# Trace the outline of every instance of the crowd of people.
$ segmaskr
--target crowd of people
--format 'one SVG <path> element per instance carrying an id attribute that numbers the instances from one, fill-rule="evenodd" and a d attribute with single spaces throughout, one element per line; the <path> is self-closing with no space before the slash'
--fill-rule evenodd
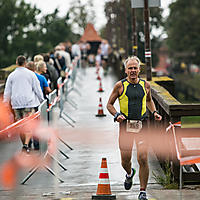
<path id="1" fill-rule="evenodd" d="M 95 49 L 95 53 L 93 52 L 92 51 L 92 46 L 89 42 L 85 41 L 80 41 L 73 45 L 72 44 L 71 51 L 72 57 L 77 56 L 77 55 L 81 57 L 83 69 L 86 66 L 93 66 L 97 65 L 102 66 L 105 71 L 108 69 L 107 62 L 108 64 L 108 58 L 111 50 L 111 46 L 109 44 L 107 40 L 103 39 L 96 50 Z"/>
<path id="2" fill-rule="evenodd" d="M 81 60 L 87 64 L 95 65 L 96 62 L 99 65 L 105 65 L 108 57 L 108 50 L 109 46 L 107 41 L 103 40 L 98 49 L 96 57 L 90 54 L 91 45 L 86 41 L 79 41 L 73 44 L 70 42 L 61 43 L 56 46 L 53 51 L 47 53 L 35 54 L 31 60 L 22 55 L 18 56 L 16 60 L 16 68 L 8 77 L 5 85 L 4 96 L 4 102 L 9 108 L 10 106 L 16 121 L 30 115 L 37 111 L 39 106 L 44 99 L 48 99 L 48 94 L 57 88 L 57 81 L 60 76 L 63 80 L 67 77 L 68 73 L 72 68 L 72 61 L 75 57 L 79 57 Z M 39 141 L 35 138 L 31 138 L 31 134 L 26 133 L 20 135 L 23 146 L 22 147 L 22 151 L 29 152 L 33 145 L 34 150 L 39 150 Z M 90 59 L 93 57 L 95 59 Z"/>
<path id="3" fill-rule="evenodd" d="M 8 107 L 11 106 L 15 116 L 15 120 L 19 120 L 36 112 L 40 104 L 46 99 L 48 99 L 48 94 L 55 89 L 57 89 L 57 81 L 60 76 L 64 80 L 72 67 L 72 61 L 75 57 L 79 57 L 83 61 L 89 64 L 102 66 L 105 72 L 108 67 L 107 65 L 110 47 L 107 40 L 102 40 L 95 56 L 91 57 L 90 52 L 91 45 L 85 41 L 78 42 L 72 45 L 70 42 L 62 43 L 56 46 L 53 51 L 48 53 L 35 55 L 31 61 L 28 61 L 25 56 L 21 55 L 17 57 L 16 62 L 17 67 L 8 77 L 6 83 L 4 93 L 4 102 Z M 131 57 L 124 61 L 125 71 L 127 77 L 121 80 L 116 83 L 108 101 L 107 106 L 108 111 L 114 116 L 114 121 L 119 122 L 119 146 L 121 154 L 122 166 L 127 173 L 125 178 L 124 185 L 125 189 L 128 190 L 132 187 L 132 179 L 136 172 L 134 168 L 131 167 L 131 162 L 133 143 L 135 139 L 137 150 L 137 158 L 139 165 L 140 193 L 138 199 L 143 200 L 147 200 L 146 191 L 149 173 L 147 144 L 144 136 L 147 131 L 147 120 L 146 107 L 153 113 L 154 118 L 159 121 L 163 118 L 157 111 L 151 96 L 151 91 L 149 82 L 139 78 L 140 68 L 141 61 L 136 57 Z M 34 150 L 39 150 L 39 143 L 38 139 L 32 137 L 31 130 L 26 129 L 26 133 L 21 133 L 20 136 L 22 143 L 22 152 L 29 153 L 33 145 Z M 119 99 L 120 109 L 120 113 L 115 109 L 114 104 L 117 99 Z"/>
<path id="4" fill-rule="evenodd" d="M 19 120 L 23 118 L 31 115 L 36 111 L 37 111 L 39 105 L 43 102 L 44 98 L 40 84 L 40 82 L 35 73 L 27 68 L 27 64 L 26 57 L 22 55 L 21 55 L 17 57 L 16 62 L 17 68 L 8 76 L 5 87 L 4 94 L 4 102 L 9 108 L 10 104 L 15 116 L 15 120 Z M 31 140 L 32 136 L 32 134 L 31 129 L 27 129 L 25 134 L 24 132 L 20 134 L 20 137 L 23 145 L 22 147 L 22 151 L 29 153 L 30 149 L 29 148 L 29 144 Z M 35 68 L 34 63 L 29 63 L 29 66 L 33 67 L 33 70 Z M 36 147 L 35 150 L 39 150 Z"/>
<path id="5" fill-rule="evenodd" d="M 40 104 L 46 99 L 48 100 L 48 94 L 57 88 L 57 81 L 59 77 L 65 78 L 72 65 L 70 52 L 66 51 L 66 46 L 60 44 L 55 47 L 54 51 L 48 53 L 35 55 L 32 60 L 29 60 L 23 55 L 18 56 L 16 60 L 16 69 L 11 73 L 9 75 L 6 81 L 4 93 L 3 97 L 3 101 L 9 110 L 11 110 L 14 115 L 15 120 L 17 121 L 23 118 L 31 115 L 37 111 Z M 29 153 L 32 148 L 36 151 L 40 150 L 39 149 L 39 142 L 37 138 L 32 137 L 32 131 L 26 128 L 26 132 L 20 133 L 20 137 L 22 142 L 22 151 L 28 153 Z"/>
<path id="6" fill-rule="evenodd" d="M 31 59 L 26 57 L 22 55 L 17 57 L 16 62 L 17 67 L 15 71 L 10 74 L 6 82 L 4 93 L 4 101 L 11 109 L 16 120 L 22 119 L 23 117 L 28 116 L 36 111 L 41 102 L 46 98 L 48 102 L 48 94 L 58 87 L 57 84 L 58 77 L 62 77 L 62 81 L 67 77 L 69 72 L 72 68 L 72 60 L 76 57 L 80 58 L 81 64 L 82 67 L 89 66 L 96 66 L 94 65 L 102 66 L 104 70 L 104 73 L 107 72 L 108 66 L 108 59 L 111 48 L 107 40 L 103 39 L 99 45 L 96 49 L 96 55 L 92 50 L 92 43 L 85 41 L 78 41 L 73 44 L 69 41 L 58 44 L 53 50 L 47 53 L 43 53 L 35 55 Z M 28 153 L 33 145 L 34 150 L 39 150 L 39 142 L 35 139 L 27 136 L 31 134 L 21 134 L 21 138 L 23 146 L 22 149 Z M 39 88 L 37 87 L 39 82 Z"/>

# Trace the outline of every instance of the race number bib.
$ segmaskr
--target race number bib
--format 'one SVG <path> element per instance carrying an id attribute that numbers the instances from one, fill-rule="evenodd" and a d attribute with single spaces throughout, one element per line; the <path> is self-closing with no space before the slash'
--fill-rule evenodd
<path id="1" fill-rule="evenodd" d="M 142 121 L 138 120 L 127 120 L 126 130 L 127 132 L 131 132 L 138 133 L 142 128 Z"/>

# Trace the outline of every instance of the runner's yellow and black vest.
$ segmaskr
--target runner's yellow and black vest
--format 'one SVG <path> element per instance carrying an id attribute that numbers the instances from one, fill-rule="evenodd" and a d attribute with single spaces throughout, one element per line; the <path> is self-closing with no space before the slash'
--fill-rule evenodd
<path id="1" fill-rule="evenodd" d="M 119 96 L 120 111 L 127 119 L 138 120 L 142 120 L 146 118 L 147 117 L 146 110 L 146 98 L 147 94 L 145 88 L 145 80 L 139 79 L 139 82 L 136 84 L 132 84 L 126 79 L 122 79 L 124 80 L 121 80 L 123 87 L 123 91 L 121 95 L 122 96 Z"/>

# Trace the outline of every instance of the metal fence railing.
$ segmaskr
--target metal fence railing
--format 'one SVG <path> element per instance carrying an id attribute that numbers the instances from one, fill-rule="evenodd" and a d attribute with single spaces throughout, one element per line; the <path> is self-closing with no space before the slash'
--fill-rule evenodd
<path id="1" fill-rule="evenodd" d="M 73 127 L 75 126 L 75 120 L 70 117 L 64 110 L 64 104 L 67 100 L 73 107 L 77 109 L 77 104 L 68 98 L 69 92 L 73 90 L 77 73 L 78 58 L 74 58 L 73 65 L 69 72 L 69 76 L 66 76 L 65 81 L 60 77 L 58 80 L 58 90 L 54 90 L 48 95 L 48 99 L 44 100 L 40 105 L 37 112 L 30 116 L 22 119 L 12 124 L 0 131 L 0 135 L 3 134 L 8 135 L 13 133 L 13 129 L 17 129 L 22 127 L 35 120 L 38 120 L 38 130 L 42 126 L 47 129 L 44 131 L 48 134 L 50 139 L 44 140 L 39 137 L 40 143 L 40 149 L 42 156 L 42 160 L 48 159 L 50 158 L 56 162 L 64 171 L 68 169 L 55 157 L 53 152 L 49 148 L 50 143 L 56 138 L 61 142 L 68 148 L 73 151 L 73 148 L 69 145 L 58 135 L 54 129 L 49 127 L 55 122 L 56 118 L 55 119 L 54 114 L 57 110 L 59 113 L 59 117 L 64 119 L 67 123 Z M 30 178 L 37 170 L 42 165 L 36 164 L 29 172 L 27 176 L 22 180 L 22 184 L 26 183 Z M 57 175 L 57 173 L 48 166 L 47 163 L 43 162 L 42 166 L 46 169 L 53 175 L 57 177 L 60 182 L 64 182 L 64 180 Z M 70 157 L 58 147 L 56 150 L 68 159 Z M 37 129 L 37 125 L 35 128 Z M 34 132 L 35 130 L 31 130 Z"/>

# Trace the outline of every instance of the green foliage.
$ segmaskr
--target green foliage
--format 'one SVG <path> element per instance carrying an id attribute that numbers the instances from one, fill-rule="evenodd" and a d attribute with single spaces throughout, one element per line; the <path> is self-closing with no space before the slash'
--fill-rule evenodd
<path id="1" fill-rule="evenodd" d="M 119 1 L 115 0 L 113 1 L 107 1 L 105 4 L 105 12 L 107 19 L 106 30 L 102 31 L 103 35 L 101 36 L 108 39 L 111 44 L 117 44 L 118 48 L 123 47 L 124 49 L 128 49 L 128 55 L 132 55 L 132 48 L 133 44 L 132 40 L 133 36 L 132 27 L 132 15 L 131 0 L 121 0 Z M 153 66 L 155 66 L 158 59 L 157 57 L 157 53 L 160 47 L 161 43 L 161 34 L 152 34 L 152 28 L 156 33 L 156 30 L 163 26 L 162 9 L 158 8 L 150 8 L 150 17 L 149 22 L 150 20 L 151 43 L 153 62 Z M 144 63 L 145 58 L 144 57 L 144 28 L 143 9 L 135 9 L 136 13 L 137 32 L 138 48 L 138 55 Z M 126 47 L 128 44 L 128 48 Z"/>
<path id="2" fill-rule="evenodd" d="M 67 39 L 70 40 L 72 39 L 73 35 L 71 31 L 71 27 L 68 23 L 67 19 L 68 13 L 65 17 L 61 18 L 57 16 L 58 12 L 57 8 L 54 12 L 54 13 L 46 15 L 47 16 L 42 17 L 40 24 L 41 28 L 39 34 L 40 32 L 41 42 L 46 45 L 42 45 L 40 48 L 40 52 L 41 50 L 44 52 L 45 52 L 52 48 L 60 42 L 66 41 Z"/>
<path id="3" fill-rule="evenodd" d="M 175 81 L 175 87 L 176 95 L 175 97 L 182 103 L 199 103 L 200 99 L 200 89 L 199 85 L 200 79 L 200 75 L 198 74 L 177 74 L 173 76 L 173 78 Z"/>
<path id="4" fill-rule="evenodd" d="M 1 21 L 0 26 L 0 44 L 1 48 L 0 51 L 0 68 L 8 66 L 14 63 L 17 56 L 23 54 L 30 58 L 35 54 L 47 52 L 57 45 L 58 43 L 63 42 L 67 40 L 73 40 L 74 36 L 71 30 L 71 26 L 69 23 L 69 12 L 63 17 L 58 17 L 58 11 L 56 8 L 53 13 L 45 16 L 41 16 L 41 11 L 33 5 L 33 7 L 29 4 L 25 3 L 24 0 L 0 0 L 0 17 Z"/>
<path id="5" fill-rule="evenodd" d="M 30 4 L 26 4 L 23 0 L 22 1 L 12 0 L 0 0 L 1 9 L 0 10 L 1 25 L 0 30 L 0 44 L 1 48 L 0 53 L 0 67 L 4 67 L 11 64 L 15 62 L 15 59 L 17 55 L 22 54 L 26 54 L 25 48 L 26 49 L 27 48 L 26 43 L 27 39 L 28 41 L 28 36 L 31 31 L 36 25 L 36 17 L 40 12 L 41 11 L 35 8 L 31 8 Z"/>
<path id="6" fill-rule="evenodd" d="M 198 56 L 200 49 L 200 33 L 199 35 L 200 29 L 200 10 L 199 12 L 200 5 L 200 1 L 198 0 L 189 1 L 187 0 L 178 0 L 176 1 L 170 5 L 170 14 L 167 20 L 166 28 L 168 36 L 167 42 L 170 50 L 171 54 L 176 61 L 183 61 L 187 63 L 189 63 L 200 64 L 200 57 Z"/>
<path id="7" fill-rule="evenodd" d="M 169 162 L 166 162 L 165 166 L 165 170 L 164 175 L 160 175 L 163 173 L 161 172 L 158 174 L 156 174 L 153 170 L 152 174 L 153 172 L 153 177 L 156 182 L 161 185 L 166 189 L 178 189 L 178 184 L 173 182 L 172 183 L 171 176 L 171 170 Z"/>
<path id="8" fill-rule="evenodd" d="M 74 29 L 78 30 L 78 32 L 83 32 L 86 26 L 89 22 L 92 23 L 96 22 L 95 21 L 95 11 L 94 7 L 93 2 L 92 0 L 88 0 L 87 3 L 83 4 L 80 0 L 73 0 L 69 10 L 69 16 L 72 24 L 74 25 Z"/>
<path id="9" fill-rule="evenodd" d="M 151 46 L 152 54 L 152 61 L 153 65 L 151 66 L 156 66 L 158 59 L 157 54 L 162 43 L 162 38 L 161 40 L 162 33 L 158 33 L 157 31 L 159 29 L 164 26 L 164 24 L 162 16 L 162 11 L 164 11 L 160 8 L 150 8 L 150 16 L 149 20 L 150 26 L 149 25 L 150 31 Z M 145 44 L 144 37 L 145 39 L 144 32 L 144 24 L 143 13 L 143 9 L 136 9 L 137 30 L 138 44 L 138 55 L 144 62 L 145 60 L 144 54 L 145 50 Z M 152 30 L 154 29 L 154 33 L 157 32 L 156 33 L 158 34 L 154 34 L 153 34 Z M 131 23 L 129 26 L 131 27 Z"/>

